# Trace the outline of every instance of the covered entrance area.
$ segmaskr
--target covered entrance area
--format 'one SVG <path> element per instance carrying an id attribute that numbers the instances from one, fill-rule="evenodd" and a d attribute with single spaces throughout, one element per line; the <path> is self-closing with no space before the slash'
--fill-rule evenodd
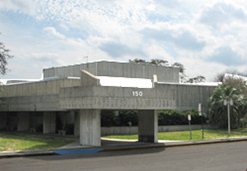
<path id="1" fill-rule="evenodd" d="M 77 118 L 79 122 L 79 141 L 82 146 L 99 146 L 107 144 L 108 143 L 102 143 L 101 138 L 101 110 L 96 110 L 92 109 L 84 110 L 86 109 L 78 111 L 79 117 Z M 138 122 L 138 142 L 149 143 L 157 143 L 158 141 L 158 113 L 154 110 L 137 110 Z"/>

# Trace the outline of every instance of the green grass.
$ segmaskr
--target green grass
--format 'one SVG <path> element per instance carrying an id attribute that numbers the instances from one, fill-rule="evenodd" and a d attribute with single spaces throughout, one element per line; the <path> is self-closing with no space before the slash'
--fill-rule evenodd
<path id="1" fill-rule="evenodd" d="M 46 149 L 48 150 L 65 145 L 73 141 L 72 139 L 68 139 L 60 137 L 55 137 L 40 135 L 29 134 L 23 133 L 16 133 L 4 132 L 0 132 L 0 151 L 20 151 L 31 150 Z"/>
<path id="2" fill-rule="evenodd" d="M 189 140 L 189 131 L 178 131 L 176 132 L 160 132 L 158 135 L 158 139 L 161 140 Z M 216 139 L 226 138 L 228 137 L 227 130 L 204 130 L 204 134 L 205 140 Z M 105 136 L 105 138 L 120 139 L 124 139 L 135 140 L 138 138 L 137 135 L 112 135 L 108 136 Z M 247 130 L 233 130 L 230 137 L 234 137 L 247 136 Z M 193 131 L 192 132 L 192 140 L 201 140 L 201 130 L 195 130 Z"/>

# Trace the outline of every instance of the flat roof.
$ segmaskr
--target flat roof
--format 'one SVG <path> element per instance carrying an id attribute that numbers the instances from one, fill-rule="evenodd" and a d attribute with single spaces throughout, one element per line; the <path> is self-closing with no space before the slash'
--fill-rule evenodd
<path id="1" fill-rule="evenodd" d="M 153 84 L 151 79 L 136 78 L 118 77 L 99 76 L 96 76 L 100 81 L 100 85 L 102 86 L 106 86 L 123 87 L 128 87 L 145 88 L 153 88 Z"/>

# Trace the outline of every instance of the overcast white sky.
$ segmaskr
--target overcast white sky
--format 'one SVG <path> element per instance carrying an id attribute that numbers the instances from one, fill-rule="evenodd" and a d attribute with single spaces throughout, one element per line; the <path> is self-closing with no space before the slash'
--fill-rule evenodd
<path id="1" fill-rule="evenodd" d="M 225 0 L 167 0 L 0 0 L 0 41 L 4 42 L 14 56 L 9 62 L 9 71 L 7 75 L 1 78 L 41 78 L 41 73 L 43 68 L 87 62 L 86 55 L 89 61 L 111 60 L 122 61 L 127 61 L 134 58 L 142 58 L 146 60 L 157 58 L 167 60 L 171 63 L 178 62 L 183 63 L 186 69 L 185 73 L 191 77 L 198 75 L 206 76 L 207 80 L 211 80 L 219 73 L 229 69 L 247 73 L 247 0 L 234 0 L 229 1 Z"/>

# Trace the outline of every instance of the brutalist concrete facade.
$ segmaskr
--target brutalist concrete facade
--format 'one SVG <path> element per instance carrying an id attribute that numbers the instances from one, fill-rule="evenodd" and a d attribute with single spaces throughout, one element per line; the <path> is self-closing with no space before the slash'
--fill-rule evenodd
<path id="1" fill-rule="evenodd" d="M 179 69 L 170 67 L 158 66 L 147 64 L 121 63 L 111 62 L 96 62 L 92 63 L 63 67 L 44 69 L 44 80 L 36 82 L 21 83 L 4 86 L 4 90 L 0 96 L 0 112 L 1 123 L 0 128 L 8 127 L 8 115 L 15 113 L 17 116 L 17 130 L 22 131 L 28 130 L 30 127 L 31 116 L 37 113 L 42 114 L 43 118 L 43 122 L 42 127 L 43 133 L 56 133 L 56 114 L 64 115 L 70 113 L 74 113 L 74 134 L 80 136 L 80 144 L 85 145 L 100 146 L 100 111 L 104 109 L 125 110 L 135 110 L 139 111 L 139 140 L 146 142 L 157 142 L 157 110 L 168 109 L 176 109 L 180 110 L 191 109 L 197 109 L 198 103 L 202 103 L 203 111 L 207 112 L 207 101 L 216 86 L 193 85 L 179 84 Z M 100 80 L 97 76 L 121 77 L 136 78 L 143 78 L 153 80 L 153 88 L 124 87 L 102 86 Z M 153 78 L 153 75 L 157 75 L 158 81 Z M 63 121 L 67 122 L 68 118 Z"/>
<path id="2" fill-rule="evenodd" d="M 160 82 L 174 82 L 178 83 L 179 81 L 179 70 L 181 69 L 174 67 L 168 67 L 160 66 L 149 64 L 124 63 L 114 62 L 110 62 L 103 61 L 99 62 L 96 62 L 84 64 L 73 65 L 69 66 L 59 67 L 44 69 L 43 71 L 44 79 L 55 78 L 79 77 L 80 77 L 80 72 L 81 70 L 85 70 L 94 75 L 99 76 L 121 77 L 134 78 L 144 78 L 153 79 L 153 75 L 156 74 L 158 77 Z"/>

